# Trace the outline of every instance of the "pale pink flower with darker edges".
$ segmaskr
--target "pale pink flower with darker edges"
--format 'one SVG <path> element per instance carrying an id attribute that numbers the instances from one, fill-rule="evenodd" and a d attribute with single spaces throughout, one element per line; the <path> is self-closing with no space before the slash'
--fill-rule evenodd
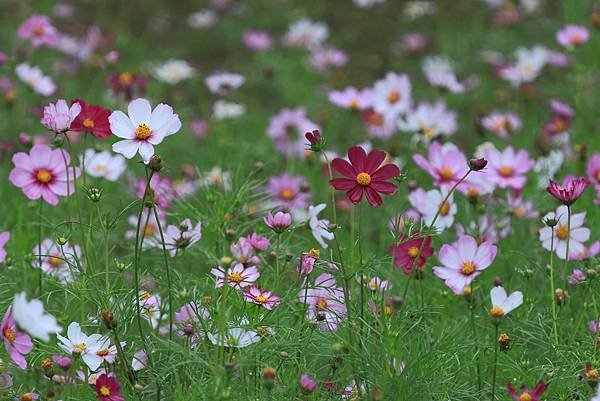
<path id="1" fill-rule="evenodd" d="M 576 201 L 583 193 L 590 183 L 588 179 L 584 177 L 566 177 L 564 181 L 563 185 L 558 184 L 557 182 L 551 179 L 547 188 L 546 189 L 552 196 L 561 202 L 566 205 L 570 205 Z"/>
<path id="2" fill-rule="evenodd" d="M 64 99 L 59 99 L 55 104 L 51 103 L 43 108 L 43 116 L 40 123 L 50 130 L 56 133 L 63 133 L 68 130 L 73 122 L 82 110 L 81 105 L 77 102 L 75 102 L 69 107 L 67 103 Z"/>
<path id="3" fill-rule="evenodd" d="M 373 138 L 386 139 L 391 137 L 397 130 L 397 116 L 392 114 L 382 114 L 372 109 L 368 109 L 363 111 L 361 115 L 363 123 L 369 137 Z"/>
<path id="4" fill-rule="evenodd" d="M 487 170 L 487 178 L 500 188 L 510 188 L 519 191 L 524 187 L 527 179 L 526 174 L 530 171 L 533 166 L 533 160 L 530 159 L 527 151 L 523 149 L 515 151 L 511 145 L 501 152 L 494 148 L 489 148 L 485 150 L 484 155 L 488 161 Z"/>
<path id="5" fill-rule="evenodd" d="M 581 45 L 585 43 L 589 40 L 589 32 L 587 28 L 578 25 L 568 24 L 561 30 L 557 31 L 556 35 L 556 39 L 559 44 L 566 47 L 572 47 Z"/>
<path id="6" fill-rule="evenodd" d="M 255 251 L 266 251 L 269 247 L 270 244 L 270 240 L 266 237 L 261 236 L 254 232 L 248 236 L 244 237 L 246 243 L 250 245 Z"/>
<path id="7" fill-rule="evenodd" d="M 366 89 L 360 90 L 353 87 L 348 87 L 340 91 L 334 90 L 328 93 L 328 100 L 335 105 L 342 108 L 354 110 L 364 110 L 372 106 L 372 89 Z"/>
<path id="8" fill-rule="evenodd" d="M 469 236 L 461 236 L 455 245 L 444 244 L 439 252 L 439 259 L 443 266 L 436 266 L 433 270 L 435 275 L 444 280 L 446 285 L 457 295 L 462 294 L 465 287 L 469 285 L 482 271 L 490 266 L 495 258 L 497 253 L 497 246 L 489 242 L 484 242 L 478 246 L 476 239 Z"/>
<path id="9" fill-rule="evenodd" d="M 432 142 L 428 149 L 428 159 L 419 154 L 413 155 L 413 161 L 422 169 L 434 178 L 434 184 L 437 186 L 450 188 L 460 180 L 469 170 L 469 168 L 466 157 L 463 152 L 460 151 L 456 145 L 449 143 L 442 145 L 438 142 Z M 465 186 L 464 182 L 461 186 Z"/>
<path id="10" fill-rule="evenodd" d="M 272 177 L 267 181 L 266 191 L 270 196 L 270 201 L 274 207 L 279 207 L 291 212 L 297 209 L 304 209 L 307 207 L 310 194 L 304 191 L 304 189 L 307 185 L 305 178 L 300 176 L 292 176 L 287 173 L 284 173 L 279 176 Z"/>
<path id="11" fill-rule="evenodd" d="M 264 218 L 264 221 L 267 226 L 277 233 L 281 233 L 287 229 L 291 224 L 292 219 L 291 214 L 279 211 L 274 215 L 269 212 Z"/>
<path id="12" fill-rule="evenodd" d="M 24 357 L 26 355 L 33 349 L 33 344 L 31 340 L 31 337 L 24 332 L 20 331 L 14 318 L 12 312 L 12 306 L 9 306 L 5 314 L 0 327 L 0 334 L 7 352 L 13 362 L 22 369 L 27 369 L 27 362 Z"/>
<path id="13" fill-rule="evenodd" d="M 583 251 L 578 252 L 570 252 L 570 260 L 585 260 L 594 257 L 600 253 L 600 241 L 595 241 L 588 247 L 584 246 Z"/>
<path id="14" fill-rule="evenodd" d="M 65 165 L 70 164 L 70 155 L 63 150 L 59 149 L 53 150 L 47 145 L 34 145 L 28 153 L 21 152 L 17 153 L 13 156 L 12 161 L 15 166 L 8 177 L 12 184 L 20 188 L 29 199 L 36 200 L 41 198 L 48 203 L 54 206 L 58 204 L 59 196 L 69 196 L 74 192 L 73 181 L 73 169 L 69 168 L 68 175 Z M 80 173 L 79 168 L 75 168 L 75 173 L 78 177 Z"/>
<path id="15" fill-rule="evenodd" d="M 344 293 L 342 289 L 338 287 L 334 276 L 327 273 L 323 273 L 315 279 L 314 284 L 300 290 L 299 295 L 300 302 L 308 305 L 306 316 L 308 320 L 316 323 L 321 331 L 335 331 L 343 318 L 345 317 L 347 310 L 344 301 Z"/>
<path id="16" fill-rule="evenodd" d="M 595 204 L 600 204 L 600 153 L 594 153 L 590 158 L 588 162 L 587 169 L 587 174 L 589 181 L 593 184 L 596 191 L 596 195 Z"/>
<path id="17" fill-rule="evenodd" d="M 318 383 L 307 374 L 305 373 L 301 375 L 300 382 L 300 387 L 303 393 L 308 394 L 312 393 L 316 390 Z"/>
<path id="18" fill-rule="evenodd" d="M 428 41 L 427 36 L 421 33 L 417 32 L 411 32 L 406 34 L 402 37 L 401 44 L 403 50 L 409 53 L 415 53 L 420 51 L 424 49 L 428 45 Z"/>
<path id="19" fill-rule="evenodd" d="M 306 116 L 306 110 L 302 107 L 293 109 L 287 108 L 282 109 L 278 114 L 271 117 L 267 129 L 267 136 L 272 140 L 277 151 L 287 157 L 291 157 L 295 156 L 303 158 L 306 153 L 306 149 L 310 148 L 310 144 L 306 138 L 305 133 L 320 129 L 318 125 Z"/>
<path id="20" fill-rule="evenodd" d="M 23 22 L 19 27 L 17 31 L 17 34 L 19 38 L 31 41 L 33 46 L 36 48 L 43 45 L 50 47 L 57 45 L 59 41 L 59 34 L 56 28 L 52 25 L 48 16 L 40 15 L 33 15 Z"/>
<path id="21" fill-rule="evenodd" d="M 269 33 L 264 31 L 254 30 L 248 30 L 243 33 L 242 41 L 245 46 L 249 49 L 256 51 L 262 51 L 269 50 L 273 44 L 273 40 Z"/>
<path id="22" fill-rule="evenodd" d="M 60 245 L 49 239 L 44 239 L 40 244 L 33 247 L 32 252 L 33 259 L 32 262 L 32 267 L 37 269 L 40 268 L 46 274 L 51 277 L 55 277 L 60 281 L 64 283 L 69 283 L 73 281 L 73 277 L 77 270 L 76 266 L 79 265 L 82 255 L 81 249 L 77 244 L 73 247 L 68 244 Z"/>
<path id="23" fill-rule="evenodd" d="M 259 265 L 261 262 L 260 258 L 256 254 L 256 250 L 252 243 L 248 241 L 245 237 L 241 237 L 238 241 L 231 244 L 230 246 L 230 250 L 234 259 L 238 262 L 246 266 Z"/>
<path id="24" fill-rule="evenodd" d="M 281 298 L 270 291 L 264 291 L 253 285 L 244 294 L 244 299 L 249 302 L 256 304 L 263 307 L 268 310 L 271 310 L 275 307 L 281 302 Z"/>
<path id="25" fill-rule="evenodd" d="M 189 218 L 185 218 L 178 226 L 172 225 L 167 226 L 164 232 L 164 243 L 171 257 L 175 257 L 177 253 L 185 250 L 193 245 L 201 239 L 201 223 L 200 221 L 194 226 Z"/>
<path id="26" fill-rule="evenodd" d="M 569 242 L 569 254 L 574 253 L 578 254 L 585 251 L 584 243 L 589 239 L 591 232 L 589 228 L 583 227 L 584 221 L 586 216 L 586 212 L 571 214 L 570 226 L 568 222 L 567 205 L 561 205 L 556 210 L 545 215 L 543 221 L 550 219 L 557 219 L 557 225 L 553 228 L 546 226 L 539 230 L 539 238 L 544 248 L 548 250 L 553 250 L 560 259 L 565 259 L 567 254 L 566 250 L 567 246 L 567 242 Z"/>
<path id="27" fill-rule="evenodd" d="M 519 116 L 514 113 L 492 112 L 481 119 L 481 124 L 483 128 L 497 135 L 502 138 L 507 138 L 519 131 L 522 125 Z"/>
<path id="28" fill-rule="evenodd" d="M 340 67 L 346 64 L 348 60 L 348 55 L 344 51 L 337 49 L 328 47 L 326 48 L 320 48 L 315 50 L 311 53 L 310 62 L 315 69 L 319 71 L 323 71 L 328 69 Z"/>
<path id="29" fill-rule="evenodd" d="M 225 269 L 221 266 L 211 269 L 211 274 L 217 278 L 215 288 L 220 288 L 225 284 L 239 290 L 240 289 L 251 286 L 257 281 L 260 276 L 259 270 L 254 266 L 245 267 L 242 263 L 235 263 L 232 267 Z"/>

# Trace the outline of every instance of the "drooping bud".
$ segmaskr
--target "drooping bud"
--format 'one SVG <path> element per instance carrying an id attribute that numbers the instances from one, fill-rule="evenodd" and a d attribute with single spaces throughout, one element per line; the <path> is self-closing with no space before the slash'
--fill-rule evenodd
<path id="1" fill-rule="evenodd" d="M 485 168 L 488 162 L 485 158 L 480 158 L 476 159 L 470 159 L 468 163 L 469 164 L 469 168 L 473 171 L 479 171 Z"/>

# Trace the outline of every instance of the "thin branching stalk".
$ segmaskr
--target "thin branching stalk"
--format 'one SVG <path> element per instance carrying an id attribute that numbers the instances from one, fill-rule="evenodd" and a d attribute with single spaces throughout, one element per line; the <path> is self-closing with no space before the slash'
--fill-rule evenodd
<path id="1" fill-rule="evenodd" d="M 497 370 L 498 350 L 499 346 L 498 340 L 499 336 L 499 331 L 500 321 L 494 321 L 495 328 L 495 332 L 494 343 L 495 343 L 494 354 L 493 371 L 492 378 L 492 390 L 491 401 L 495 401 L 496 398 L 495 395 L 496 384 Z"/>
<path id="2" fill-rule="evenodd" d="M 555 297 L 555 288 L 553 259 L 554 247 L 554 227 L 551 227 L 551 237 L 550 260 L 550 288 L 551 290 L 550 299 L 552 311 L 553 329 L 553 333 L 554 341 L 555 345 L 558 345 L 558 340 L 557 317 L 557 311 Z"/>
<path id="3" fill-rule="evenodd" d="M 172 285 L 171 272 L 169 266 L 168 259 L 168 255 L 165 242 L 164 235 L 160 221 L 157 209 L 154 202 L 152 207 L 159 232 L 160 236 L 163 254 L 164 263 L 166 271 L 167 279 L 168 294 L 169 318 L 169 339 L 172 340 L 173 328 L 173 314 L 172 291 Z"/>

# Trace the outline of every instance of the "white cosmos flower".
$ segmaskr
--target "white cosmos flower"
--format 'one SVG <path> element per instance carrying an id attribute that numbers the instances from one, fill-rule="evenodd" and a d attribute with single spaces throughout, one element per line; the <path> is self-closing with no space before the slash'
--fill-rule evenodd
<path id="1" fill-rule="evenodd" d="M 109 121 L 111 130 L 116 136 L 125 140 L 114 143 L 112 147 L 113 151 L 121 154 L 130 160 L 138 151 L 144 162 L 148 162 L 150 158 L 154 155 L 154 146 L 160 144 L 165 137 L 172 135 L 178 132 L 181 127 L 181 122 L 178 115 L 173 113 L 172 107 L 162 103 L 156 106 L 153 111 L 149 101 L 141 97 L 130 102 L 128 106 L 128 115 L 119 110 L 113 111 L 109 117 Z"/>
<path id="2" fill-rule="evenodd" d="M 244 105 L 226 101 L 222 100 L 217 100 L 213 106 L 213 114 L 216 120 L 221 120 L 235 118 L 239 117 L 245 113 L 245 107 Z"/>
<path id="3" fill-rule="evenodd" d="M 444 188 L 426 191 L 421 188 L 418 188 L 409 194 L 409 200 L 411 204 L 422 216 L 425 224 L 430 225 L 433 221 L 434 217 L 439 213 L 438 217 L 435 223 L 435 230 L 441 230 L 452 227 L 454 221 L 454 216 L 457 211 L 457 206 L 453 200 L 453 193 L 445 203 L 444 200 L 448 193 L 448 189 Z"/>
<path id="4" fill-rule="evenodd" d="M 334 238 L 334 234 L 328 230 L 329 220 L 323 219 L 318 219 L 318 214 L 326 208 L 325 202 L 315 206 L 309 206 L 308 213 L 308 223 L 312 232 L 313 237 L 318 241 L 322 248 L 326 249 L 329 246 L 325 243 L 324 239 L 328 240 L 332 240 Z"/>
<path id="5" fill-rule="evenodd" d="M 194 75 L 195 69 L 188 64 L 185 60 L 171 59 L 160 65 L 154 67 L 153 72 L 154 77 L 159 80 L 173 85 L 190 78 Z"/>
<path id="6" fill-rule="evenodd" d="M 553 250 L 560 259 L 565 259 L 567 254 L 567 241 L 569 245 L 569 255 L 578 254 L 585 251 L 584 243 L 589 240 L 591 234 L 591 230 L 583 226 L 586 215 L 586 212 L 572 214 L 569 225 L 568 218 L 568 208 L 564 205 L 560 205 L 555 212 L 550 212 L 544 216 L 543 221 L 550 219 L 556 219 L 558 224 L 553 228 L 546 226 L 542 227 L 539 231 L 539 238 L 544 248 L 548 250 Z"/>
<path id="7" fill-rule="evenodd" d="M 492 304 L 491 314 L 495 317 L 499 317 L 503 316 L 507 314 L 518 307 L 523 304 L 523 294 L 519 291 L 513 292 L 508 296 L 504 288 L 500 286 L 495 286 L 497 287 L 493 287 L 490 293 Z"/>
<path id="8" fill-rule="evenodd" d="M 208 338 L 214 345 L 223 346 L 231 348 L 242 348 L 258 342 L 261 340 L 261 336 L 257 332 L 246 330 L 240 327 L 232 327 L 234 328 L 229 328 L 224 338 L 218 333 L 214 334 L 212 333 L 208 333 Z"/>
<path id="9" fill-rule="evenodd" d="M 238 88 L 245 83 L 245 78 L 241 75 L 236 73 L 224 72 L 218 72 L 208 76 L 205 80 L 205 84 L 211 93 L 216 94 L 223 95 L 229 92 Z"/>
<path id="10" fill-rule="evenodd" d="M 126 169 L 126 163 L 125 158 L 120 155 L 114 155 L 108 151 L 97 152 L 93 149 L 87 149 L 81 158 L 85 163 L 85 172 L 90 176 L 100 178 L 104 178 L 110 181 L 116 181 Z"/>
<path id="11" fill-rule="evenodd" d="M 110 342 L 108 337 L 97 334 L 93 334 L 89 336 L 82 332 L 79 323 L 75 322 L 72 322 L 67 329 L 67 338 L 60 335 L 56 335 L 60 342 L 59 347 L 69 354 L 80 355 L 91 371 L 96 371 L 103 361 L 103 358 L 96 354 L 99 350 L 108 346 Z"/>
<path id="12" fill-rule="evenodd" d="M 46 342 L 50 340 L 50 335 L 62 332 L 62 327 L 58 325 L 55 318 L 51 315 L 45 313 L 43 303 L 37 299 L 27 300 L 27 295 L 23 292 L 15 295 L 12 307 L 12 312 L 16 322 L 20 328 L 32 336 Z"/>
<path id="13" fill-rule="evenodd" d="M 44 96 L 48 96 L 55 92 L 56 86 L 50 77 L 44 75 L 40 68 L 36 67 L 33 67 L 26 63 L 22 63 L 16 66 L 15 71 L 20 80 L 28 85 L 36 92 Z"/>

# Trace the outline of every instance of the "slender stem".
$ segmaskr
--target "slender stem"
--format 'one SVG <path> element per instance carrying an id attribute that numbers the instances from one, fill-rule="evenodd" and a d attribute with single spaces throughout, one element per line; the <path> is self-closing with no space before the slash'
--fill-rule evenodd
<path id="1" fill-rule="evenodd" d="M 570 250 L 571 224 L 571 206 L 567 204 L 567 236 L 566 251 L 564 267 L 563 276 L 564 274 L 564 283 L 565 281 L 564 288 L 568 287 L 567 286 L 568 274 L 568 266 L 570 254 L 569 255 Z"/>
<path id="2" fill-rule="evenodd" d="M 360 314 L 361 322 L 360 320 L 361 336 L 364 326 L 364 285 L 363 258 L 362 247 L 361 232 L 362 224 L 361 226 L 362 206 L 362 201 L 358 208 L 357 237 L 359 257 L 359 266 L 357 270 L 360 276 Z"/>
<path id="3" fill-rule="evenodd" d="M 42 252 L 41 248 L 42 244 L 42 216 L 43 202 L 44 202 L 41 198 L 39 201 L 39 216 L 38 239 L 38 264 L 39 262 L 38 269 L 39 267 L 38 274 L 38 288 L 39 296 L 41 297 L 43 293 L 43 285 Z"/>
<path id="4" fill-rule="evenodd" d="M 495 326 L 495 336 L 494 341 L 495 345 L 494 356 L 493 370 L 492 383 L 492 396 L 490 400 L 495 401 L 496 397 L 495 396 L 496 382 L 497 370 L 498 350 L 499 346 L 498 342 L 499 334 L 499 329 L 500 323 L 501 322 L 498 321 L 494 322 Z"/>
<path id="5" fill-rule="evenodd" d="M 472 328 L 473 336 L 475 344 L 475 349 L 476 367 L 478 382 L 478 390 L 481 391 L 481 376 L 479 360 L 479 349 L 478 340 L 475 321 L 474 306 L 471 302 L 469 305 L 470 313 L 470 317 Z"/>
<path id="6" fill-rule="evenodd" d="M 557 314 L 555 296 L 554 266 L 553 265 L 554 241 L 554 227 L 551 227 L 551 238 L 550 261 L 550 281 L 551 287 L 550 285 L 551 291 L 550 298 L 552 310 L 553 326 L 553 333 L 555 345 L 558 345 Z"/>
<path id="7" fill-rule="evenodd" d="M 337 224 L 337 214 L 335 200 L 335 192 L 330 189 L 332 188 L 329 188 L 330 193 L 331 197 L 331 204 L 333 215 L 333 222 L 336 226 Z M 333 176 L 331 164 L 327 155 L 326 152 L 323 152 L 328 169 L 329 179 L 332 180 Z"/>
<path id="8" fill-rule="evenodd" d="M 275 256 L 276 268 L 276 285 L 279 285 L 280 281 L 280 241 L 281 233 L 277 233 L 276 242 Z"/>
<path id="9" fill-rule="evenodd" d="M 159 230 L 161 240 L 163 255 L 167 278 L 168 294 L 169 316 L 169 339 L 172 340 L 173 324 L 173 314 L 172 291 L 172 283 L 171 274 L 168 261 L 168 256 L 163 232 L 158 213 L 155 203 L 152 207 L 157 226 Z"/>

